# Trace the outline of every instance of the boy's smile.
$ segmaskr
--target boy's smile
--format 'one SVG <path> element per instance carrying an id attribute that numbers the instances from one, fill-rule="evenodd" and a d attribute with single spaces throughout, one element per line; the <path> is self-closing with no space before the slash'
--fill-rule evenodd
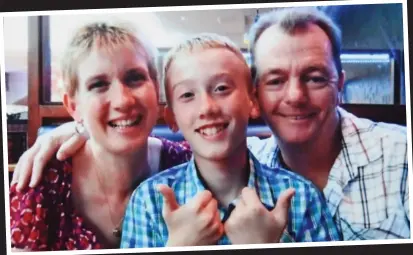
<path id="1" fill-rule="evenodd" d="M 209 48 L 205 49 L 193 49 L 189 52 L 181 52 L 173 59 L 167 72 L 167 89 L 172 110 L 171 115 L 186 139 L 190 144 L 195 156 L 210 160 L 222 160 L 230 158 L 240 151 L 244 154 L 246 147 L 245 140 L 249 117 L 254 106 L 247 77 L 249 71 L 245 61 L 230 50 L 225 48 Z"/>
<path id="2" fill-rule="evenodd" d="M 196 129 L 195 132 L 199 133 L 204 139 L 211 140 L 211 141 L 223 139 L 226 134 L 227 129 L 230 123 L 226 122 L 215 122 L 213 123 L 204 125 Z"/>

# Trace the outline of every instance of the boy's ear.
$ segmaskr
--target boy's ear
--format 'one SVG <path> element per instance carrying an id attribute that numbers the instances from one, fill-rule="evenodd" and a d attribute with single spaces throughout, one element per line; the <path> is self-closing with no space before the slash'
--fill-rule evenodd
<path id="1" fill-rule="evenodd" d="M 72 117 L 75 121 L 79 122 L 83 121 L 82 120 L 81 116 L 77 108 L 77 105 L 73 97 L 70 96 L 66 93 L 64 93 L 63 96 L 63 103 L 65 107 L 68 112 Z"/>
<path id="2" fill-rule="evenodd" d="M 174 115 L 171 108 L 169 106 L 165 106 L 164 109 L 164 118 L 166 123 L 173 132 L 176 133 L 179 129 L 176 123 Z"/>
<path id="3" fill-rule="evenodd" d="M 252 119 L 256 119 L 256 118 L 260 117 L 260 108 L 258 102 L 256 93 L 256 89 L 254 88 L 251 94 L 251 111 L 250 116 Z"/>

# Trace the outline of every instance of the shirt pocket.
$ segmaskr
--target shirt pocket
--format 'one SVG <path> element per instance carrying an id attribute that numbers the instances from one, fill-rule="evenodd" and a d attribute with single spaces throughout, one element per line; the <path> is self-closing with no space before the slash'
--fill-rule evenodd
<path id="1" fill-rule="evenodd" d="M 404 210 L 397 210 L 392 213 L 386 218 L 379 223 L 369 228 L 362 227 L 360 224 L 351 224 L 344 219 L 340 219 L 340 224 L 342 229 L 344 240 L 370 240 L 393 239 L 406 239 L 410 238 L 410 223 L 408 219 L 405 214 Z"/>

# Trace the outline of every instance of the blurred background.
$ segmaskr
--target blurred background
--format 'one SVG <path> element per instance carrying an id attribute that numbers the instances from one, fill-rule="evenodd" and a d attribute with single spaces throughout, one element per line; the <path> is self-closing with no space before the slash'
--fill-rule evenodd
<path id="1" fill-rule="evenodd" d="M 32 145 L 38 135 L 51 129 L 57 125 L 72 120 L 62 105 L 59 91 L 60 75 L 57 63 L 68 40 L 75 29 L 82 25 L 91 21 L 119 18 L 133 23 L 148 36 L 160 51 L 157 65 L 161 66 L 163 54 L 184 36 L 201 32 L 213 32 L 228 36 L 243 50 L 245 58 L 249 61 L 247 31 L 259 15 L 272 9 L 241 9 L 190 11 L 136 12 L 77 15 L 73 14 L 28 17 L 24 16 L 4 17 L 4 49 L 6 80 L 6 91 L 10 170 L 23 151 Z M 370 4 L 362 5 L 318 6 L 336 20 L 343 32 L 343 49 L 342 60 L 347 76 L 346 84 L 342 99 L 343 107 L 357 115 L 375 120 L 406 125 L 403 35 L 402 4 Z M 270 133 L 264 122 L 259 119 L 250 122 L 249 135 L 267 137 Z M 183 139 L 179 134 L 171 134 L 161 116 L 154 130 L 154 135 L 161 135 L 174 140 Z M 163 90 L 161 90 L 160 106 L 164 104 Z"/>

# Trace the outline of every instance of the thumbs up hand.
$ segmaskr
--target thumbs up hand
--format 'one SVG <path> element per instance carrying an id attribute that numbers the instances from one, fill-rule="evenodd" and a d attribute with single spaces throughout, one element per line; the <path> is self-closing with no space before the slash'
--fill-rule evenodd
<path id="1" fill-rule="evenodd" d="M 273 210 L 268 210 L 262 203 L 254 190 L 250 188 L 244 188 L 241 196 L 236 206 L 228 219 L 225 223 L 224 228 L 226 234 L 233 244 L 246 244 L 269 243 L 278 243 L 288 222 L 288 208 L 289 210 L 291 200 L 295 192 L 292 188 L 288 189 L 281 194 Z"/>
<path id="2" fill-rule="evenodd" d="M 158 191 L 162 194 L 164 203 L 162 213 L 168 229 L 168 240 L 166 246 L 188 246 L 209 245 L 216 244 L 223 234 L 224 228 L 221 222 L 217 202 L 212 196 L 211 192 L 206 190 L 199 193 L 186 204 L 181 206 L 177 203 L 174 192 L 171 188 L 162 184 L 158 186 Z"/>

